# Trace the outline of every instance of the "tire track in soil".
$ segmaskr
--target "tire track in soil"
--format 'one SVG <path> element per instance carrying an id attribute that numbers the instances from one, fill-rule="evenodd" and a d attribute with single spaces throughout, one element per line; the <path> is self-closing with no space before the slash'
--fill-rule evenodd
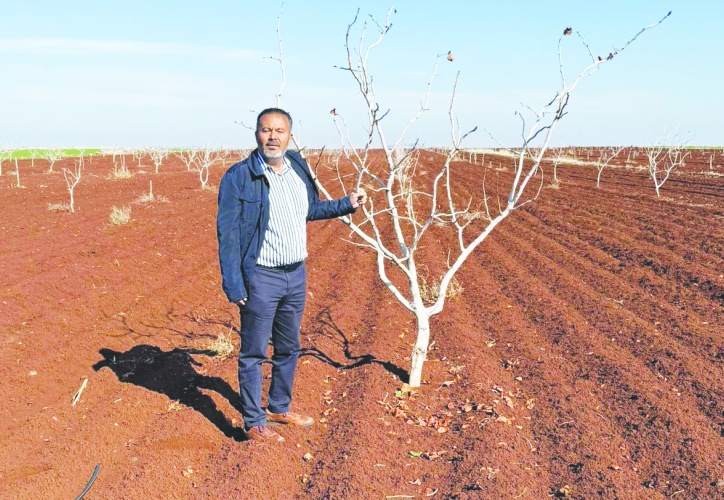
<path id="1" fill-rule="evenodd" d="M 575 309 L 558 297 L 558 289 L 554 292 L 536 278 L 539 272 L 521 269 L 516 260 L 509 256 L 514 249 L 506 245 L 498 251 L 500 267 L 490 270 L 503 283 L 502 290 L 516 300 L 530 320 L 538 324 L 550 324 L 548 342 L 563 347 L 566 360 L 577 365 L 590 367 L 594 373 L 586 376 L 594 378 L 603 391 L 605 400 L 612 401 L 612 405 L 604 409 L 610 419 L 616 422 L 619 436 L 627 441 L 631 459 L 642 472 L 643 484 L 649 487 L 661 487 L 657 475 L 662 466 L 670 474 L 666 477 L 678 485 L 704 492 L 704 486 L 717 476 L 715 465 L 720 458 L 718 448 L 709 444 L 719 441 L 710 421 L 697 414 L 682 414 L 681 401 L 691 401 L 687 394 L 684 398 L 674 397 L 671 392 L 658 389 L 660 381 L 630 353 L 610 344 L 604 336 L 588 325 L 586 319 L 575 311 L 587 309 L 576 302 Z M 686 476 L 693 473 L 702 482 L 691 485 Z M 643 395 L 636 390 L 642 387 L 654 387 Z M 550 429 L 543 437 L 554 438 L 556 430 Z M 558 326 L 563 321 L 572 322 L 568 328 Z M 596 355 L 585 355 L 588 350 Z M 514 278 L 507 286 L 509 276 Z M 587 424 L 586 429 L 596 428 Z"/>

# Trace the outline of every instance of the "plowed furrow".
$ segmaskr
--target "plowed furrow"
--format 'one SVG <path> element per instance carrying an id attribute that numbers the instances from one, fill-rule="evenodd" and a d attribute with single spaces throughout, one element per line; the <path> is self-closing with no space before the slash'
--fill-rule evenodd
<path id="1" fill-rule="evenodd" d="M 662 383 L 644 364 L 625 349 L 619 347 L 596 329 L 587 324 L 588 318 L 577 312 L 584 304 L 577 305 L 573 310 L 569 302 L 558 298 L 558 290 L 554 291 L 534 278 L 535 274 L 521 268 L 520 262 L 507 254 L 510 248 L 497 252 L 500 258 L 491 271 L 502 283 L 502 290 L 515 300 L 531 321 L 541 325 L 541 334 L 548 344 L 559 345 L 564 349 L 565 359 L 585 370 L 585 377 L 594 380 L 601 389 L 604 398 L 616 402 L 601 411 L 618 426 L 618 434 L 629 442 L 632 450 L 631 457 L 645 474 L 654 474 L 663 459 L 673 470 L 683 465 L 680 456 L 688 456 L 690 446 L 697 446 L 698 461 L 688 464 L 698 478 L 710 477 L 717 472 L 712 468 L 718 457 L 718 451 L 698 441 L 692 445 L 689 436 L 703 433 L 709 442 L 718 434 L 711 422 L 700 414 L 692 414 L 690 420 L 683 421 L 677 411 L 666 411 L 688 401 L 694 407 L 694 400 L 690 395 L 678 396 L 671 390 L 655 390 Z M 685 482 L 685 474 L 673 472 L 672 477 Z M 652 387 L 647 393 L 635 393 L 637 387 Z M 558 432 L 551 428 L 548 437 L 555 436 Z M 653 457 L 647 453 L 652 448 L 657 450 Z M 565 316 L 567 323 L 560 323 Z M 566 411 L 573 411 L 567 404 Z"/>
<path id="2" fill-rule="evenodd" d="M 526 236 L 525 244 L 536 248 L 546 246 L 545 254 L 550 258 L 575 272 L 578 266 L 588 263 L 592 268 L 586 280 L 587 284 L 596 287 L 597 291 L 608 300 L 628 309 L 634 308 L 634 313 L 660 328 L 664 332 L 677 338 L 689 345 L 703 349 L 706 357 L 716 356 L 716 343 L 710 332 L 718 327 L 720 316 L 716 314 L 716 308 L 696 291 L 685 287 L 678 287 L 676 293 L 665 292 L 665 288 L 656 285 L 671 284 L 647 268 L 623 266 L 615 256 L 591 246 L 589 240 L 581 239 L 571 234 L 565 235 L 560 231 L 527 215 L 522 215 L 527 223 L 515 222 L 515 231 Z M 612 244 L 601 244 L 608 250 Z M 667 322 L 659 321 L 666 316 Z"/>
<path id="3" fill-rule="evenodd" d="M 710 368 L 717 354 L 715 340 L 711 339 L 700 348 L 690 346 L 691 341 L 700 341 L 696 331 L 686 339 L 673 339 L 657 331 L 654 325 L 640 318 L 637 313 L 626 308 L 616 308 L 595 290 L 597 286 L 611 284 L 613 280 L 598 276 L 595 269 L 589 270 L 584 262 L 565 264 L 557 262 L 541 252 L 540 245 L 534 253 L 522 245 L 523 241 L 506 234 L 507 240 L 512 243 L 504 242 L 511 256 L 515 257 L 532 276 L 540 275 L 550 277 L 548 285 L 560 298 L 578 306 L 579 311 L 585 312 L 586 319 L 606 341 L 610 338 L 615 338 L 617 343 L 658 375 L 674 379 L 679 388 L 696 397 L 697 406 L 715 423 L 718 418 L 718 403 L 724 395 L 719 382 L 724 374 L 719 370 Z M 668 317 L 665 310 L 658 309 L 661 316 Z M 560 256 L 560 254 L 552 251 L 551 255 Z"/>
<path id="4" fill-rule="evenodd" d="M 653 274 L 667 280 L 673 279 L 691 294 L 700 296 L 707 301 L 724 304 L 724 289 L 720 283 L 720 274 L 721 257 L 707 255 L 704 260 L 691 255 L 685 242 L 669 242 L 665 245 L 649 243 L 637 237 L 634 229 L 632 234 L 631 228 L 602 219 L 597 221 L 595 217 L 582 216 L 573 224 L 562 224 L 555 217 L 541 211 L 531 209 L 530 213 L 550 226 L 592 246 L 608 253 L 617 259 L 622 266 L 648 268 Z M 689 259 L 696 258 L 696 264 L 685 259 L 687 253 Z"/>

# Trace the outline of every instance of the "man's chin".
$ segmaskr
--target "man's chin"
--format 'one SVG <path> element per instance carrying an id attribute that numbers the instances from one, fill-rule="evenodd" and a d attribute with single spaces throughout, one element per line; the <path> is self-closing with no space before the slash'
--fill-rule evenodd
<path id="1" fill-rule="evenodd" d="M 262 148 L 261 153 L 262 157 L 266 160 L 270 160 L 282 158 L 285 154 L 285 151 L 282 150 L 270 151 L 263 149 Z"/>

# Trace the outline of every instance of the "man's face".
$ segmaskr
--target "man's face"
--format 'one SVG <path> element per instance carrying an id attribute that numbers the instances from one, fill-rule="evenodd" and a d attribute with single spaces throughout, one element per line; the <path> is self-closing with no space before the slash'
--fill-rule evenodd
<path id="1" fill-rule="evenodd" d="M 289 123 L 286 117 L 280 114 L 271 113 L 263 116 L 259 121 L 255 135 L 258 147 L 264 159 L 271 164 L 278 164 L 281 160 L 287 150 L 291 135 Z"/>

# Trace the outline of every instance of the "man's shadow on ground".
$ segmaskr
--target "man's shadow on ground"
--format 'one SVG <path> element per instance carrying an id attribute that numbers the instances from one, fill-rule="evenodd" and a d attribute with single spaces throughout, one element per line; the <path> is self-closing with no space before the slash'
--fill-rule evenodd
<path id="1" fill-rule="evenodd" d="M 200 375 L 193 367 L 203 365 L 192 357 L 192 354 L 214 354 L 208 351 L 195 349 L 179 348 L 166 352 L 156 346 L 148 345 L 138 345 L 125 352 L 119 352 L 104 348 L 99 351 L 104 359 L 92 366 L 97 371 L 105 367 L 110 368 L 121 382 L 133 384 L 164 395 L 200 413 L 219 429 L 225 436 L 243 440 L 244 435 L 240 428 L 235 428 L 218 408 L 212 398 L 203 392 L 202 389 L 214 391 L 226 398 L 236 410 L 240 411 L 240 396 L 223 378 Z"/>
<path id="2" fill-rule="evenodd" d="M 124 353 L 105 348 L 98 352 L 105 358 L 92 366 L 96 372 L 105 367 L 112 370 L 121 382 L 128 383 L 162 394 L 198 412 L 206 418 L 226 436 L 239 440 L 245 440 L 245 435 L 241 427 L 235 427 L 218 408 L 212 398 L 201 390 L 214 391 L 226 399 L 236 411 L 241 411 L 240 395 L 224 379 L 200 374 L 194 368 L 203 365 L 195 360 L 192 355 L 212 355 L 212 352 L 198 349 L 178 348 L 166 352 L 156 346 L 143 344 L 135 346 Z M 315 346 L 301 349 L 300 357 L 309 356 L 340 370 L 351 370 L 365 365 L 376 364 L 395 375 L 404 383 L 409 377 L 406 371 L 390 361 L 382 361 L 370 354 L 356 356 L 351 353 L 350 342 L 345 334 L 333 320 L 328 309 L 323 309 L 317 317 L 313 325 L 314 333 L 328 337 L 339 343 L 346 361 L 338 361 Z"/>

